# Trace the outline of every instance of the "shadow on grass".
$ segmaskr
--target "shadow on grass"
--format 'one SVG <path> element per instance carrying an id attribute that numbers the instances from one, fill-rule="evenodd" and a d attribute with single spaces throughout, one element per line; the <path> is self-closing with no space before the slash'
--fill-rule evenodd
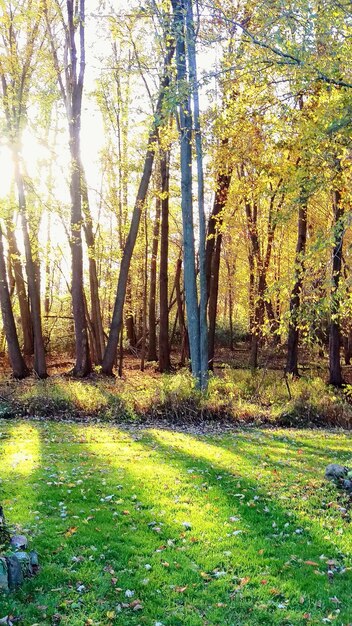
<path id="1" fill-rule="evenodd" d="M 341 620 L 347 619 L 350 575 L 336 576 L 332 584 L 327 581 L 325 564 L 319 558 L 321 554 L 340 560 L 339 547 L 331 540 L 324 540 L 315 524 L 305 518 L 302 535 L 294 532 L 302 526 L 302 519 L 296 511 L 289 517 L 289 506 L 276 501 L 275 483 L 255 465 L 255 451 L 227 449 L 223 440 L 210 443 L 192 436 L 160 431 L 133 434 L 115 429 L 45 424 L 33 426 L 39 443 L 38 468 L 33 466 L 28 476 L 13 474 L 13 469 L 3 464 L 6 498 L 11 497 L 18 520 L 27 523 L 29 511 L 43 566 L 41 574 L 4 602 L 4 610 L 26 611 L 28 623 L 50 624 L 54 613 L 61 612 L 63 625 L 81 626 L 90 618 L 94 623 L 128 625 L 161 622 L 167 626 L 303 624 L 306 610 L 319 620 L 337 607 L 328 599 L 336 595 L 341 601 Z M 131 601 L 124 594 L 130 588 L 145 607 L 140 614 L 120 606 Z M 314 567 L 304 564 L 304 560 L 316 560 L 323 575 L 314 574 Z M 12 444 L 8 439 L 4 444 L 6 457 Z M 85 586 L 84 594 L 76 591 L 80 583 Z M 186 520 L 192 525 L 188 532 L 183 525 Z"/>

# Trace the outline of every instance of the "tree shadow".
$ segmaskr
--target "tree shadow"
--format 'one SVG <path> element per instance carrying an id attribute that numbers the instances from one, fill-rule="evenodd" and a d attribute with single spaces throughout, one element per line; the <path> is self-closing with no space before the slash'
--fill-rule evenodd
<path id="1" fill-rule="evenodd" d="M 321 538 L 314 524 L 295 513 L 289 517 L 283 501 L 277 502 L 275 490 L 265 476 L 253 476 L 253 456 L 221 447 L 224 442 L 161 431 L 131 432 L 115 428 L 42 423 L 34 425 L 40 444 L 39 465 L 26 478 L 21 476 L 12 484 L 10 468 L 4 488 L 7 495 L 24 500 L 28 489 L 30 516 L 38 510 L 33 526 L 35 547 L 39 550 L 43 567 L 38 577 L 25 583 L 22 589 L 4 601 L 4 611 L 25 610 L 28 623 L 50 624 L 54 613 L 61 612 L 63 625 L 82 626 L 88 619 L 104 624 L 134 625 L 159 621 L 168 626 L 228 625 L 305 623 L 303 615 L 307 610 L 319 621 L 336 607 L 328 598 L 334 596 L 347 598 L 349 575 L 335 576 L 332 584 L 327 581 L 325 562 L 319 559 L 321 554 L 340 560 L 339 546 Z M 132 602 L 125 594 L 129 588 L 144 606 L 140 614 L 120 605 Z M 342 604 L 341 619 L 346 620 L 348 609 Z M 317 560 L 318 567 L 303 564 L 305 560 Z M 18 507 L 20 516 L 25 517 L 25 503 Z M 76 591 L 80 583 L 86 587 L 83 593 Z M 117 613 L 114 619 L 106 615 L 113 610 Z M 295 528 L 303 528 L 303 534 L 295 534 Z M 323 571 L 323 575 L 314 574 L 314 569 Z M 285 532 L 285 523 L 290 523 L 290 530 Z M 192 525 L 189 531 L 183 522 Z"/>
<path id="2" fill-rule="evenodd" d="M 350 583 L 349 573 L 334 580 L 334 588 L 330 583 L 326 574 L 325 560 L 320 560 L 321 554 L 342 564 L 343 551 L 345 565 L 351 565 L 351 547 L 347 537 L 332 537 L 329 529 L 329 522 L 336 516 L 334 511 L 321 509 L 321 498 L 329 495 L 329 485 L 322 485 L 320 494 L 316 494 L 316 484 L 309 491 L 309 499 L 314 501 L 317 507 L 318 518 L 327 518 L 326 528 L 306 515 L 304 508 L 284 508 L 285 500 L 282 505 L 275 501 L 274 484 L 281 479 L 275 476 L 268 484 L 268 489 L 263 489 L 262 484 L 264 477 L 260 471 L 258 481 L 249 478 L 248 474 L 254 454 L 244 455 L 240 452 L 240 467 L 236 465 L 231 472 L 221 462 L 214 460 L 210 462 L 199 453 L 199 442 L 193 444 L 198 453 L 192 451 L 176 441 L 166 444 L 149 431 L 143 441 L 149 445 L 157 444 L 160 455 L 171 458 L 179 467 L 183 467 L 186 471 L 195 467 L 199 462 L 208 463 L 207 481 L 217 493 L 221 491 L 227 510 L 236 510 L 248 531 L 241 535 L 242 555 L 244 559 L 253 559 L 257 562 L 258 570 L 264 572 L 268 569 L 272 583 L 292 594 L 298 599 L 298 594 L 309 594 L 309 604 L 315 603 L 321 616 L 332 607 L 329 597 L 341 593 L 346 593 Z M 237 499 L 235 491 L 239 491 L 245 497 Z M 304 561 L 316 562 L 318 565 L 306 565 Z M 187 434 L 188 443 L 192 445 L 192 438 Z M 238 537 L 233 542 L 238 550 Z M 263 557 L 258 560 L 258 554 L 263 550 Z M 212 444 L 206 443 L 208 450 L 212 448 Z M 289 503 L 292 496 L 284 496 Z M 295 497 L 299 498 L 299 489 Z M 222 478 L 219 482 L 219 471 Z M 250 536 L 250 546 L 247 540 Z M 350 536 L 347 526 L 345 529 Z"/>

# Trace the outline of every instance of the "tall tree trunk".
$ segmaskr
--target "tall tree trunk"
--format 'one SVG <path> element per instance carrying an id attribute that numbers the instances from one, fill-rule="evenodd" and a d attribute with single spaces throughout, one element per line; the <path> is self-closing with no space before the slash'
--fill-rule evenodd
<path id="1" fill-rule="evenodd" d="M 168 250 L 169 228 L 169 153 L 162 150 L 160 161 L 161 183 L 162 198 L 161 203 L 161 231 L 160 254 L 160 284 L 159 288 L 160 304 L 159 346 L 159 368 L 160 372 L 164 372 L 169 371 L 171 366 L 170 359 L 169 332 L 169 315 L 168 292 Z"/>
<path id="2" fill-rule="evenodd" d="M 135 347 L 137 344 L 137 340 L 135 326 L 134 314 L 132 308 L 132 302 L 131 281 L 130 276 L 128 276 L 126 288 L 125 305 L 125 321 L 127 338 L 129 343 L 129 347 Z"/>
<path id="3" fill-rule="evenodd" d="M 26 271 L 27 275 L 29 296 L 31 308 L 31 315 L 34 338 L 34 370 L 39 378 L 46 378 L 47 374 L 44 343 L 42 329 L 40 297 L 39 287 L 37 281 L 37 272 L 33 258 L 30 240 L 27 216 L 27 211 L 24 187 L 24 183 L 19 164 L 19 155 L 14 152 L 15 178 L 18 191 L 19 207 L 21 216 L 26 262 Z"/>
<path id="4" fill-rule="evenodd" d="M 221 229 L 223 217 L 223 211 L 226 205 L 232 174 L 232 169 L 226 172 L 220 171 L 217 176 L 215 196 L 212 211 L 208 223 L 208 227 L 206 247 L 206 264 L 207 292 L 209 300 L 208 310 L 209 328 L 208 338 L 209 346 L 209 367 L 213 370 L 217 308 L 219 280 L 219 270 L 221 253 L 222 237 Z M 228 139 L 224 139 L 221 144 L 225 146 L 228 144 Z"/>
<path id="5" fill-rule="evenodd" d="M 143 297 L 142 320 L 142 338 L 141 361 L 141 371 L 144 371 L 145 367 L 146 344 L 147 330 L 147 304 L 148 282 L 148 223 L 146 211 L 145 210 L 144 217 L 144 230 L 145 248 L 143 270 L 144 268 L 143 277 Z"/>
<path id="6" fill-rule="evenodd" d="M 189 349 L 189 344 L 188 333 L 185 320 L 184 311 L 181 288 L 181 279 L 182 261 L 180 257 L 177 261 L 175 279 L 175 287 L 176 293 L 177 309 L 179 324 L 181 339 L 181 348 L 180 365 L 184 366 L 186 360 L 188 360 L 190 356 Z"/>
<path id="7" fill-rule="evenodd" d="M 102 370 L 107 376 L 112 374 L 117 350 L 119 334 L 121 329 L 123 309 L 126 292 L 127 281 L 130 264 L 137 236 L 142 210 L 144 206 L 152 172 L 155 153 L 155 147 L 158 137 L 158 129 L 162 115 L 165 92 L 170 83 L 169 68 L 172 57 L 174 53 L 174 49 L 171 45 L 165 58 L 164 73 L 154 117 L 153 125 L 148 138 L 148 145 L 144 163 L 143 173 L 137 194 L 128 236 L 126 242 L 121 262 L 116 296 L 111 325 L 107 344 L 102 364 Z"/>
<path id="8" fill-rule="evenodd" d="M 218 292 L 219 282 L 220 266 L 221 250 L 222 234 L 218 232 L 216 239 L 216 243 L 211 260 L 211 274 L 209 294 L 208 314 L 209 320 L 209 368 L 213 370 L 214 363 L 215 341 L 215 337 L 217 314 Z"/>
<path id="9" fill-rule="evenodd" d="M 22 379 L 29 375 L 29 372 L 21 353 L 14 319 L 6 272 L 6 266 L 4 254 L 2 230 L 0 225 L 0 300 L 1 308 L 4 330 L 8 347 L 8 352 L 11 365 L 13 372 L 13 376 L 18 379 Z"/>
<path id="10" fill-rule="evenodd" d="M 342 221 L 344 211 L 341 202 L 341 194 L 339 190 L 333 190 L 333 197 L 334 231 L 334 243 L 332 261 L 332 279 L 331 302 L 331 316 L 329 342 L 329 384 L 333 385 L 336 387 L 341 387 L 343 383 L 340 354 L 340 346 L 341 342 L 340 335 L 340 322 L 339 317 L 340 307 L 338 289 L 341 272 L 343 239 L 344 227 Z"/>
<path id="11" fill-rule="evenodd" d="M 184 264 L 184 276 L 185 294 L 192 372 L 193 376 L 201 383 L 200 334 L 199 311 L 196 278 L 195 249 L 193 217 L 192 192 L 192 124 L 191 110 L 189 96 L 185 87 L 187 83 L 187 76 L 184 13 L 185 9 L 183 0 L 172 0 L 174 16 L 174 34 L 176 41 L 176 54 L 177 76 L 179 91 L 180 160 L 181 164 L 181 201 L 183 232 Z"/>
<path id="12" fill-rule="evenodd" d="M 73 312 L 75 329 L 75 347 L 76 361 L 73 370 L 73 375 L 79 377 L 86 377 L 91 371 L 91 364 L 89 348 L 88 332 L 85 305 L 85 300 L 83 284 L 83 260 L 82 237 L 81 175 L 80 166 L 80 105 L 77 97 L 73 96 L 74 108 L 75 112 L 74 117 L 70 124 L 71 177 L 70 183 L 71 205 L 71 242 L 72 264 L 72 279 L 71 288 Z"/>
<path id="13" fill-rule="evenodd" d="M 96 254 L 95 237 L 93 229 L 93 222 L 91 216 L 86 178 L 82 163 L 80 162 L 82 194 L 82 206 L 84 218 L 84 230 L 86 242 L 88 249 L 89 273 L 91 312 L 91 319 L 94 348 L 97 364 L 101 364 L 104 353 L 105 343 L 100 303 L 99 286 L 96 258 Z"/>
<path id="14" fill-rule="evenodd" d="M 295 259 L 295 282 L 291 293 L 290 302 L 290 317 L 288 334 L 286 372 L 299 377 L 298 366 L 298 352 L 299 338 L 298 315 L 300 306 L 304 272 L 304 257 L 306 248 L 307 228 L 307 200 L 305 194 L 300 203 L 298 219 L 298 234 Z"/>
<path id="15" fill-rule="evenodd" d="M 33 355 L 34 351 L 34 342 L 33 329 L 29 304 L 20 256 L 12 221 L 7 220 L 6 229 L 8 248 L 13 270 L 16 286 L 16 291 L 19 304 L 23 341 L 23 349 L 24 355 L 29 356 Z"/>
<path id="16" fill-rule="evenodd" d="M 191 86 L 193 101 L 193 110 L 195 137 L 195 144 L 197 167 L 198 197 L 199 241 L 199 279 L 200 287 L 199 310 L 200 344 L 200 386 L 203 391 L 207 388 L 209 363 L 207 316 L 207 304 L 208 300 L 207 293 L 206 259 L 206 227 L 204 201 L 204 188 L 203 155 L 202 139 L 200 121 L 200 111 L 197 70 L 196 37 L 193 15 L 193 4 L 192 0 L 186 0 L 186 18 L 187 48 L 189 68 L 189 75 Z"/>
<path id="17" fill-rule="evenodd" d="M 149 335 L 148 355 L 147 357 L 148 361 L 157 361 L 157 350 L 156 317 L 156 295 L 157 273 L 157 260 L 160 226 L 161 202 L 159 192 L 156 197 L 155 213 L 155 217 L 153 233 L 152 252 L 151 258 L 150 273 L 149 305 L 149 313 L 148 317 Z"/>
<path id="18" fill-rule="evenodd" d="M 222 168 L 217 174 L 215 196 L 212 211 L 208 221 L 206 248 L 206 269 L 208 296 L 209 298 L 212 287 L 212 259 L 216 245 L 217 237 L 221 236 L 221 228 L 223 220 L 223 211 L 226 205 L 232 176 L 232 167 L 224 170 Z M 222 147 L 227 147 L 228 143 L 228 138 L 224 138 L 221 142 Z"/>
<path id="19" fill-rule="evenodd" d="M 228 278 L 228 289 L 229 311 L 229 318 L 230 340 L 230 350 L 233 351 L 234 349 L 234 343 L 233 320 L 233 299 L 232 278 L 233 278 L 229 263 L 227 260 Z"/>

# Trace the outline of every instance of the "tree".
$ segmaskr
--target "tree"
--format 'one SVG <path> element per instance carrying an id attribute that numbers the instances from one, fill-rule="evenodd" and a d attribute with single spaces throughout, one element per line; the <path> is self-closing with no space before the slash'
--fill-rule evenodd
<path id="1" fill-rule="evenodd" d="M 181 200 L 183 231 L 184 263 L 184 276 L 186 307 L 192 372 L 198 383 L 199 387 L 206 390 L 208 367 L 207 336 L 206 306 L 207 298 L 205 256 L 205 225 L 203 195 L 202 160 L 200 143 L 199 112 L 195 87 L 196 75 L 193 22 L 191 16 L 192 6 L 182 0 L 172 0 L 174 19 L 174 35 L 176 43 L 176 56 L 180 145 L 181 179 Z M 200 231 L 199 235 L 201 298 L 201 308 L 198 303 L 196 272 L 192 193 L 192 119 L 190 95 L 193 91 L 194 98 L 195 124 L 197 133 L 198 179 L 198 194 Z"/>
<path id="2" fill-rule="evenodd" d="M 125 299 L 129 268 L 138 232 L 139 225 L 142 212 L 145 202 L 151 177 L 158 138 L 158 131 L 162 121 L 165 95 L 170 83 L 170 63 L 174 53 L 174 48 L 169 40 L 164 65 L 164 74 L 162 78 L 151 130 L 150 130 L 142 175 L 138 190 L 129 231 L 121 261 L 120 269 L 115 302 L 109 334 L 102 364 L 102 370 L 107 376 L 112 374 L 116 356 L 119 336 L 121 330 L 122 322 L 123 308 Z"/>
<path id="3" fill-rule="evenodd" d="M 70 243 L 72 259 L 72 275 L 71 290 L 75 332 L 76 362 L 72 373 L 78 377 L 83 377 L 90 373 L 91 369 L 83 280 L 82 220 L 82 180 L 83 174 L 81 162 L 80 143 L 82 100 L 85 69 L 85 0 L 74 1 L 66 0 L 66 7 L 67 19 L 65 20 L 59 1 L 55 0 L 56 19 L 59 18 L 64 27 L 64 49 L 69 58 L 69 63 L 64 59 L 64 70 L 61 69 L 58 54 L 59 45 L 55 39 L 52 23 L 53 17 L 45 0 L 45 11 L 47 27 L 54 65 L 62 99 L 65 105 L 69 131 L 69 143 L 71 159 L 70 191 L 71 197 L 71 230 Z M 91 233 L 88 220 L 87 228 L 86 232 Z M 86 201 L 86 212 L 89 207 Z M 76 42 L 78 33 L 78 47 Z"/>
<path id="4" fill-rule="evenodd" d="M 29 371 L 23 358 L 20 348 L 13 313 L 7 278 L 6 273 L 6 265 L 4 255 L 3 238 L 1 224 L 0 227 L 0 302 L 4 329 L 9 353 L 9 357 L 11 364 L 14 378 L 23 379 L 29 375 Z"/>
<path id="5" fill-rule="evenodd" d="M 42 329 L 39 275 L 35 262 L 32 249 L 28 219 L 23 166 L 21 159 L 21 140 L 26 121 L 26 108 L 28 103 L 29 91 L 34 69 L 37 50 L 40 46 L 38 39 L 42 15 L 40 2 L 31 2 L 26 11 L 24 3 L 19 2 L 14 11 L 11 5 L 7 5 L 2 24 L 2 34 L 4 49 L 4 53 L 0 60 L 0 74 L 2 89 L 2 101 L 6 122 L 6 129 L 14 164 L 14 173 L 18 196 L 18 203 L 22 226 L 26 261 L 26 270 L 31 308 L 31 316 L 34 339 L 34 369 L 39 378 L 45 378 L 47 374 L 45 353 Z"/>

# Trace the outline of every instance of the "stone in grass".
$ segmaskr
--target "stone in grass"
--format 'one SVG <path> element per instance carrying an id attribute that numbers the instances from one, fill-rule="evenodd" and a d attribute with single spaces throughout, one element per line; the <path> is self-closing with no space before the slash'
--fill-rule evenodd
<path id="1" fill-rule="evenodd" d="M 5 557 L 6 559 L 8 574 L 8 585 L 11 590 L 21 585 L 23 581 L 23 575 L 20 561 L 15 554 L 10 554 Z"/>
<path id="2" fill-rule="evenodd" d="M 23 535 L 15 535 L 11 537 L 11 539 L 10 543 L 12 548 L 16 550 L 26 550 L 28 543 L 28 542 L 27 538 Z"/>
<path id="3" fill-rule="evenodd" d="M 20 551 L 22 552 L 16 552 L 16 556 L 20 563 L 22 572 L 24 578 L 30 577 L 34 574 L 33 573 L 30 555 L 26 552 L 24 551 Z"/>
<path id="4" fill-rule="evenodd" d="M 31 573 L 32 575 L 36 575 L 38 573 L 39 569 L 39 562 L 38 553 L 34 551 L 31 551 L 29 554 L 30 561 Z"/>
<path id="5" fill-rule="evenodd" d="M 8 572 L 7 563 L 5 557 L 0 557 L 0 591 L 6 592 L 9 591 L 8 580 Z"/>
<path id="6" fill-rule="evenodd" d="M 343 487 L 347 492 L 352 494 L 352 480 L 348 479 L 343 479 L 342 484 Z"/>
<path id="7" fill-rule="evenodd" d="M 329 480 L 336 482 L 340 482 L 347 477 L 349 470 L 349 468 L 345 466 L 342 466 L 338 464 L 329 464 L 326 468 L 325 473 L 325 477 Z"/>

